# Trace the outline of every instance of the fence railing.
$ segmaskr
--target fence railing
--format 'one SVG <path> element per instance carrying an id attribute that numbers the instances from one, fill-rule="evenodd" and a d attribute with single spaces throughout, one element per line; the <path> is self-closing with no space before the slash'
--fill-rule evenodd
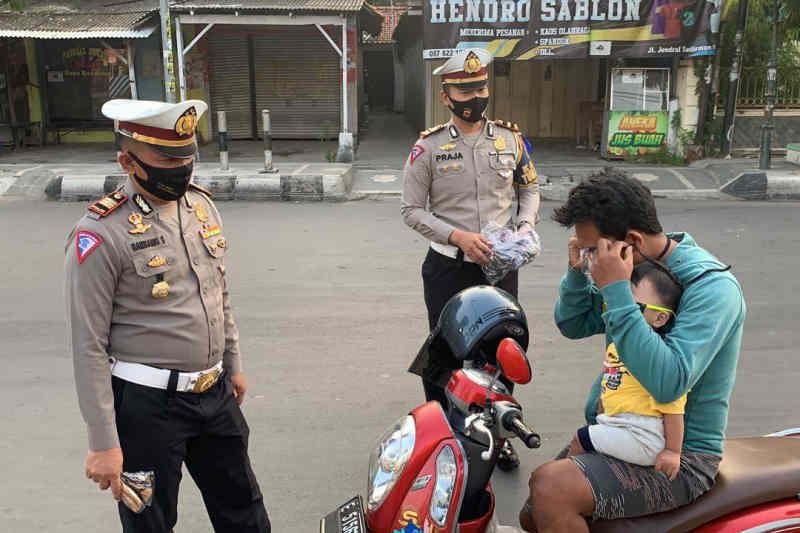
<path id="1" fill-rule="evenodd" d="M 766 103 L 765 93 L 766 79 L 766 68 L 762 67 L 754 68 L 750 67 L 742 69 L 737 103 L 737 107 L 763 107 Z M 800 80 L 795 72 L 791 77 L 784 75 L 779 69 L 777 79 L 776 108 L 800 108 Z"/>

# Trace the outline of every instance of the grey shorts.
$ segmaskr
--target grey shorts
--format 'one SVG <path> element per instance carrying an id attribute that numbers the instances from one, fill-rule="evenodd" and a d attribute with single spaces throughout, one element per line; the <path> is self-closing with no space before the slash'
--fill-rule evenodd
<path id="1" fill-rule="evenodd" d="M 721 458 L 714 455 L 685 451 L 681 454 L 681 465 L 678 475 L 674 481 L 670 481 L 667 476 L 655 470 L 654 467 L 631 464 L 600 453 L 589 453 L 569 458 L 578 466 L 589 482 L 595 502 L 592 520 L 609 520 L 642 516 L 668 511 L 689 504 L 706 492 L 713 486 Z M 569 449 L 569 445 L 555 459 L 565 459 Z M 523 512 L 530 513 L 530 499 L 523 506 Z"/>
<path id="2" fill-rule="evenodd" d="M 630 518 L 668 511 L 689 504 L 706 492 L 713 486 L 721 458 L 714 455 L 687 451 L 681 453 L 681 466 L 676 479 L 672 481 L 664 474 L 655 470 L 653 466 L 639 466 L 599 453 L 591 453 L 570 457 L 589 481 L 594 496 L 595 506 L 592 517 L 595 520 L 609 520 L 621 518 Z M 557 458 L 565 458 L 566 451 Z"/>

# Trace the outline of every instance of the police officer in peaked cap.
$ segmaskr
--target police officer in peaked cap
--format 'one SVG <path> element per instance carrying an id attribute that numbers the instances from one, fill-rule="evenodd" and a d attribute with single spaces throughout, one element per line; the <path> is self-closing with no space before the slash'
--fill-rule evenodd
<path id="1" fill-rule="evenodd" d="M 248 456 L 248 426 L 239 407 L 247 393 L 237 328 L 233 317 L 225 265 L 229 244 L 218 212 L 207 191 L 191 183 L 196 150 L 195 127 L 208 105 L 196 99 L 174 104 L 152 101 L 112 100 L 103 105 L 102 113 L 113 121 L 122 143 L 118 160 L 130 178 L 117 190 L 91 204 L 68 238 L 65 259 L 67 312 L 73 350 L 75 379 L 80 409 L 87 426 L 89 451 L 86 463 L 86 476 L 114 494 L 124 532 L 131 533 L 168 533 L 176 525 L 180 471 L 184 463 L 202 493 L 214 531 L 229 533 L 269 533 L 271 525 Z"/>
<path id="2" fill-rule="evenodd" d="M 484 117 L 489 99 L 488 68 L 493 57 L 483 49 L 461 49 L 433 73 L 441 77 L 440 100 L 450 110 L 451 120 L 422 132 L 412 149 L 405 166 L 401 213 L 405 223 L 431 242 L 422 266 L 423 287 L 430 329 L 433 330 L 447 301 L 458 292 L 471 286 L 488 284 L 481 267 L 490 261 L 492 251 L 489 243 L 479 232 L 491 221 L 523 231 L 533 231 L 540 202 L 537 178 L 528 143 L 514 124 Z M 446 404 L 444 390 L 432 372 L 421 371 L 426 398 Z M 498 466 L 505 470 L 516 468 L 520 462 L 509 443 L 501 452 Z M 518 273 L 513 271 L 495 285 L 518 297 Z"/>

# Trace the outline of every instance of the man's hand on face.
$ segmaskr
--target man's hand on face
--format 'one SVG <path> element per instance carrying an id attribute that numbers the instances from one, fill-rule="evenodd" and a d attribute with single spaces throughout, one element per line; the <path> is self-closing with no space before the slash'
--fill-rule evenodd
<path id="1" fill-rule="evenodd" d="M 476 263 L 483 266 L 489 264 L 492 252 L 490 242 L 479 233 L 474 233 L 456 229 L 451 234 L 449 239 L 452 244 L 460 248 L 464 253 L 468 257 Z"/>
<path id="2" fill-rule="evenodd" d="M 110 487 L 115 500 L 119 501 L 121 497 L 122 486 L 121 483 L 121 476 L 123 464 L 123 456 L 121 448 L 111 448 L 111 449 L 99 451 L 89 451 L 87 456 L 85 468 L 86 477 L 98 483 L 100 490 L 106 490 Z"/>
<path id="3" fill-rule="evenodd" d="M 597 249 L 591 270 L 591 274 L 598 288 L 602 288 L 617 281 L 630 280 L 634 265 L 633 262 L 633 248 L 623 241 L 611 241 L 604 238 L 600 238 L 597 243 Z"/>
<path id="4" fill-rule="evenodd" d="M 578 237 L 574 234 L 570 239 L 568 245 L 568 263 L 570 267 L 576 270 L 582 270 L 584 263 L 584 259 L 581 255 L 580 248 L 578 244 Z"/>

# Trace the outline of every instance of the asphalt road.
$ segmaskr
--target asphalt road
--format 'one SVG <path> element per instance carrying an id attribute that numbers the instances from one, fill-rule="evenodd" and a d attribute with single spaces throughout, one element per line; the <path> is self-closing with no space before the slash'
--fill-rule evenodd
<path id="1" fill-rule="evenodd" d="M 316 532 L 319 517 L 366 486 L 367 458 L 376 438 L 396 419 L 421 401 L 421 387 L 405 369 L 426 335 L 419 266 L 427 244 L 400 223 L 398 199 L 337 204 L 221 203 L 231 246 L 228 268 L 250 386 L 245 409 L 251 428 L 251 457 L 266 500 L 275 532 Z M 0 531 L 13 533 L 34 531 L 95 533 L 120 530 L 109 493 L 100 493 L 83 475 L 86 440 L 73 389 L 71 358 L 66 341 L 62 284 L 63 240 L 85 205 L 0 200 L 0 339 L 0 404 L 2 408 Z M 798 314 L 800 310 L 800 239 L 796 204 L 697 202 L 660 202 L 659 207 L 667 229 L 686 230 L 731 265 L 745 288 L 749 312 L 728 434 L 751 435 L 800 424 L 795 412 L 800 374 Z M 521 274 L 521 300 L 536 333 L 531 354 L 537 372 L 533 384 L 517 389 L 528 419 L 546 439 L 540 451 L 522 451 L 523 467 L 516 473 L 494 475 L 500 520 L 512 522 L 524 498 L 529 470 L 553 455 L 580 423 L 585 390 L 601 366 L 602 340 L 563 340 L 553 325 L 552 310 L 558 281 L 566 261 L 566 232 L 548 221 L 539 225 L 546 252 Z M 183 481 L 177 532 L 211 532 L 200 497 L 188 475 Z M 547 221 L 554 204 L 544 204 L 543 218 Z"/>

